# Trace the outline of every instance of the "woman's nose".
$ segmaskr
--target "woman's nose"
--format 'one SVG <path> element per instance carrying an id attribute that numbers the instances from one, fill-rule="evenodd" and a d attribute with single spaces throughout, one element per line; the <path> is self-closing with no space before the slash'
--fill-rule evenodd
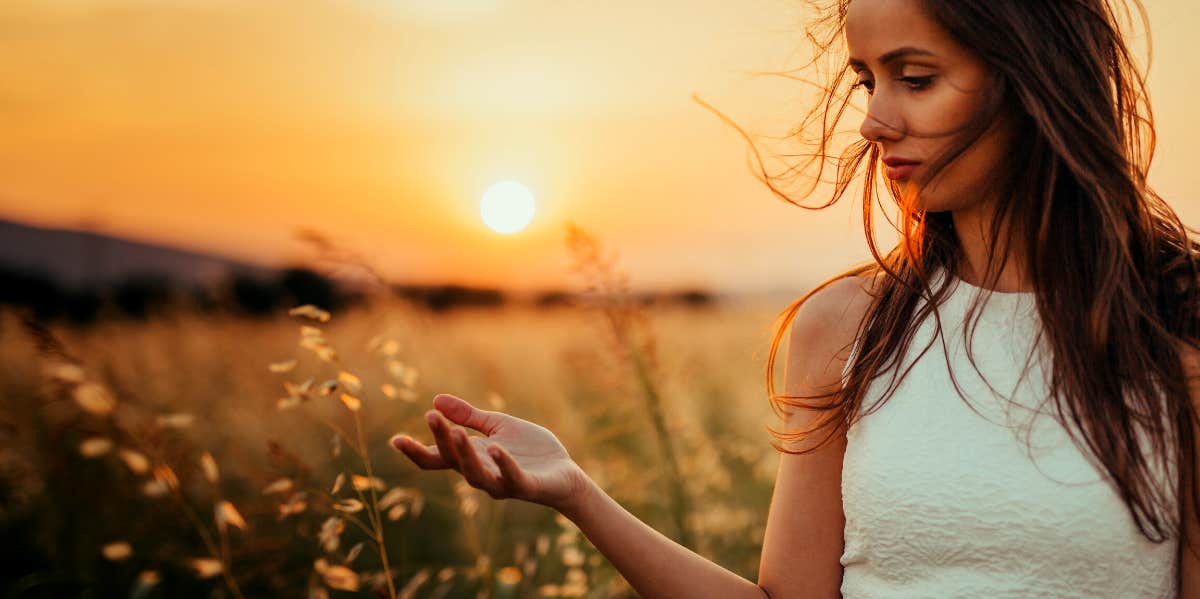
<path id="1" fill-rule="evenodd" d="M 868 110 L 860 127 L 860 133 L 865 139 L 876 142 L 887 140 L 895 141 L 904 136 L 902 125 L 899 118 L 892 113 L 885 112 L 881 104 L 873 98 L 868 103 Z"/>

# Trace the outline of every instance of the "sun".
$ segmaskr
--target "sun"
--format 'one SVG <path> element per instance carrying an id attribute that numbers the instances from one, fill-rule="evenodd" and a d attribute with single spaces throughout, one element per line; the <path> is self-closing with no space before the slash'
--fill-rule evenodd
<path id="1" fill-rule="evenodd" d="M 516 181 L 504 180 L 496 183 L 487 189 L 482 198 L 480 211 L 482 219 L 489 228 L 501 234 L 512 234 L 525 229 L 531 222 L 535 213 L 535 203 L 533 194 L 528 188 Z"/>

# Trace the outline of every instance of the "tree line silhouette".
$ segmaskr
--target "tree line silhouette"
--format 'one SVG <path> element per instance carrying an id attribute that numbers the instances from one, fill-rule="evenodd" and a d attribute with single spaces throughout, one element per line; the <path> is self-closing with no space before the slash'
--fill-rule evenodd
<path id="1" fill-rule="evenodd" d="M 89 325 L 101 320 L 117 318 L 140 320 L 186 311 L 230 314 L 248 317 L 265 317 L 278 314 L 279 310 L 310 303 L 333 313 L 366 302 L 366 294 L 306 267 L 289 267 L 268 275 L 231 271 L 222 281 L 206 286 L 186 286 L 164 274 L 146 274 L 130 276 L 106 285 L 66 286 L 44 272 L 0 266 L 0 306 L 17 309 L 33 319 L 44 322 L 57 321 L 78 325 Z M 515 301 L 502 290 L 452 285 L 421 286 L 394 284 L 389 290 L 414 305 L 433 312 L 443 312 L 463 307 L 500 308 Z M 668 294 L 641 294 L 634 297 L 640 304 L 673 303 L 700 308 L 715 303 L 715 298 L 704 290 L 686 290 Z M 567 291 L 545 291 L 534 296 L 530 302 L 537 308 L 546 309 L 575 305 L 579 297 Z"/>

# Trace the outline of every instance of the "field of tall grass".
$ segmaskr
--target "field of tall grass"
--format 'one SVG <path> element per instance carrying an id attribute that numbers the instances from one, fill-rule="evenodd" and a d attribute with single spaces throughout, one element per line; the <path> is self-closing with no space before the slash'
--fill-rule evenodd
<path id="1" fill-rule="evenodd" d="M 186 313 L 144 321 L 109 321 L 87 328 L 41 326 L 0 311 L 0 583 L 9 597 L 405 597 L 410 598 L 635 597 L 633 592 L 569 521 L 543 506 L 493 499 L 466 484 L 454 470 L 421 471 L 388 445 L 389 436 L 400 431 L 432 443 L 422 417 L 441 391 L 545 425 L 556 434 L 584 469 L 624 506 L 662 532 L 749 579 L 756 579 L 761 538 L 778 460 L 764 426 L 776 424 L 765 396 L 765 364 L 779 303 L 719 303 L 705 308 L 623 304 L 616 293 L 603 293 L 596 302 L 550 308 L 463 309 L 436 314 L 398 299 L 377 298 L 351 311 L 330 315 L 310 305 L 264 320 Z"/>

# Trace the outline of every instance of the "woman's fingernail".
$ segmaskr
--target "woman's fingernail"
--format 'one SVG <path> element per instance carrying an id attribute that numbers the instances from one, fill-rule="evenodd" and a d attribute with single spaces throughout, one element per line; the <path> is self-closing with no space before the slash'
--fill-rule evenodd
<path id="1" fill-rule="evenodd" d="M 394 436 L 390 439 L 392 447 L 398 450 L 402 449 L 404 436 L 399 434 Z"/>

